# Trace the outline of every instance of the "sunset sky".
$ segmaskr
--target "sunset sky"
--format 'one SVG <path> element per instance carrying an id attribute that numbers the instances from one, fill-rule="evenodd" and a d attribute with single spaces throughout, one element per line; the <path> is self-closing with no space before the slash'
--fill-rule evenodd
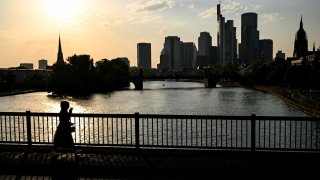
<path id="1" fill-rule="evenodd" d="M 194 42 L 198 48 L 197 42 L 200 32 L 205 31 L 209 32 L 213 38 L 213 45 L 216 45 L 216 29 L 217 25 L 216 6 L 219 0 L 0 0 L 0 67 L 4 68 L 17 66 L 21 63 L 34 63 L 34 67 L 38 68 L 38 60 L 47 59 L 50 66 L 56 61 L 58 48 L 58 37 L 61 33 L 62 48 L 65 59 L 74 54 L 89 54 L 96 61 L 103 58 L 112 59 L 118 57 L 128 57 L 133 67 L 137 65 L 137 42 L 148 42 L 152 44 L 152 67 L 159 63 L 159 57 L 166 36 L 179 36 L 183 42 Z M 311 50 L 315 41 L 317 49 L 320 45 L 320 0 L 221 0 L 223 16 L 228 20 L 234 20 L 237 31 L 238 42 L 241 42 L 241 14 L 248 12 L 256 12 L 258 16 L 258 29 L 260 33 L 260 39 L 273 39 L 274 47 L 274 53 L 281 49 L 288 56 L 292 56 L 294 38 L 299 26 L 301 15 L 303 16 L 304 28 L 307 32 L 309 43 L 309 50 Z"/>

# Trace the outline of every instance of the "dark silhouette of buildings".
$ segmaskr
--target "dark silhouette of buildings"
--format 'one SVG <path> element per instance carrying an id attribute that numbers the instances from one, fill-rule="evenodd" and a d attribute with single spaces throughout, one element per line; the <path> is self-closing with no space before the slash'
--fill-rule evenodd
<path id="1" fill-rule="evenodd" d="M 294 49 L 293 58 L 297 58 L 296 59 L 306 56 L 308 53 L 308 42 L 307 35 L 304 29 L 303 28 L 303 24 L 302 17 L 301 15 L 300 27 L 296 34 L 294 45 Z"/>
<path id="2" fill-rule="evenodd" d="M 151 43 L 138 43 L 137 46 L 137 64 L 139 68 L 147 69 L 151 69 Z"/>
<path id="3" fill-rule="evenodd" d="M 264 61 L 263 62 L 263 63 L 268 64 L 272 62 L 273 58 L 273 41 L 270 39 L 261 39 L 263 40 L 259 40 L 259 56 L 260 60 Z"/>
<path id="4" fill-rule="evenodd" d="M 236 27 L 234 27 L 234 23 L 233 20 L 229 20 L 225 23 L 225 17 L 222 16 L 221 11 L 220 4 L 218 4 L 217 7 L 217 23 L 218 27 L 217 31 L 217 38 L 218 56 L 218 60 L 216 65 L 222 66 L 231 65 L 235 64 L 237 59 L 237 44 L 236 31 Z"/>
<path id="5" fill-rule="evenodd" d="M 258 60 L 259 56 L 259 32 L 257 29 L 257 14 L 252 12 L 250 13 L 245 13 L 241 15 L 241 43 L 239 46 L 239 50 L 240 62 L 244 64 L 251 64 L 253 61 Z"/>
<path id="6" fill-rule="evenodd" d="M 60 33 L 59 35 L 59 42 L 58 49 L 57 60 L 57 64 L 64 63 L 64 60 L 62 50 L 60 37 Z"/>

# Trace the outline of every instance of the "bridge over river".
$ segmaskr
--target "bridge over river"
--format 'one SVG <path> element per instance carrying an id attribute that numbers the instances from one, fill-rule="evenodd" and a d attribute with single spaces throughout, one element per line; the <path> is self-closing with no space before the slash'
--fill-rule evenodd
<path id="1" fill-rule="evenodd" d="M 253 177 L 257 178 L 292 177 L 309 177 L 318 176 L 318 168 L 320 143 L 319 118 L 309 117 L 295 117 L 249 116 L 221 116 L 167 115 L 125 114 L 73 114 L 71 121 L 75 123 L 76 131 L 73 135 L 76 146 L 84 150 L 76 155 L 70 151 L 61 152 L 57 159 L 52 159 L 50 152 L 52 145 L 53 136 L 59 120 L 57 113 L 40 113 L 28 112 L 22 113 L 0 112 L 0 163 L 1 167 L 0 172 L 3 177 L 12 176 L 16 177 L 37 176 L 59 178 L 67 176 L 69 178 L 100 178 L 163 179 L 202 179 L 206 177 Z"/>

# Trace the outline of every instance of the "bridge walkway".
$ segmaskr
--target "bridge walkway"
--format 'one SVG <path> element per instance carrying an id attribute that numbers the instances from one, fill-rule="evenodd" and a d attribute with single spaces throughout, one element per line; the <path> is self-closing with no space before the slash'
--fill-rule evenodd
<path id="1" fill-rule="evenodd" d="M 0 146 L 0 178 L 13 177 L 16 179 L 21 179 L 21 177 L 35 177 L 39 176 L 51 179 L 85 179 L 89 178 L 108 179 L 214 179 L 217 177 L 255 178 L 262 179 L 273 179 L 279 177 L 301 177 L 303 178 L 319 176 L 320 153 L 302 152 L 273 152 L 257 151 L 253 152 L 249 151 L 215 150 L 186 150 L 164 149 L 146 149 L 118 148 L 96 147 L 80 147 L 84 150 L 76 156 L 72 153 L 66 152 L 60 154 L 56 160 L 51 157 L 51 146 L 34 146 L 30 149 L 27 149 L 23 146 Z"/>

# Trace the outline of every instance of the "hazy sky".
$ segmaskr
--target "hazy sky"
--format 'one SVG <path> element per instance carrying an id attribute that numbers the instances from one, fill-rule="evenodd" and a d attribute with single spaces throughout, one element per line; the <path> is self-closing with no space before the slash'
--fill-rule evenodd
<path id="1" fill-rule="evenodd" d="M 217 25 L 216 6 L 219 0 L 0 0 L 0 67 L 8 67 L 17 66 L 21 63 L 32 62 L 37 69 L 39 59 L 47 59 L 50 66 L 57 60 L 58 38 L 60 31 L 63 51 L 65 59 L 74 54 L 89 54 L 96 61 L 103 58 L 112 59 L 118 57 L 128 57 L 133 67 L 137 64 L 137 43 L 142 42 L 152 43 L 152 67 L 159 63 L 159 57 L 166 36 L 179 36 L 183 42 L 194 42 L 198 48 L 197 42 L 200 32 L 205 31 L 209 32 L 213 38 L 213 45 L 217 45 L 216 30 Z M 294 38 L 299 26 L 301 14 L 303 16 L 304 28 L 308 34 L 309 50 L 313 48 L 313 41 L 318 48 L 320 44 L 320 0 L 221 0 L 222 6 L 222 13 L 226 20 L 233 20 L 237 29 L 238 42 L 241 42 L 240 32 L 241 28 L 241 14 L 248 12 L 256 12 L 258 16 L 258 29 L 260 33 L 260 39 L 273 39 L 274 47 L 274 52 L 281 50 L 285 52 L 287 56 L 292 56 Z"/>

